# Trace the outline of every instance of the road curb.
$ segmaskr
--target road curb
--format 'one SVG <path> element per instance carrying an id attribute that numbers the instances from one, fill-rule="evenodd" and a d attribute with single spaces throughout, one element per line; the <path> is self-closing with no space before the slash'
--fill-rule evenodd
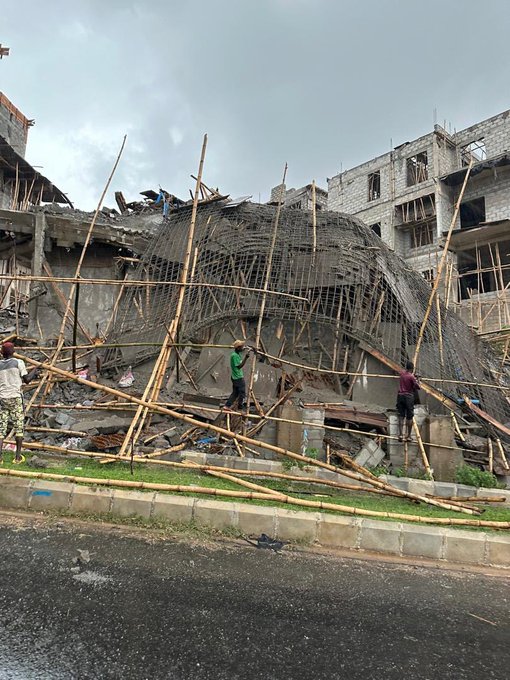
<path id="1" fill-rule="evenodd" d="M 149 520 L 165 520 L 171 523 L 193 523 L 224 531 L 233 528 L 247 535 L 268 534 L 282 540 L 315 543 L 327 547 L 374 552 L 402 557 L 420 557 L 457 564 L 473 564 L 510 569 L 510 535 L 493 532 L 471 531 L 408 523 L 394 522 L 316 512 L 310 512 L 169 494 L 89 486 L 65 482 L 56 482 L 3 476 L 0 480 L 0 507 L 4 508 L 43 511 L 59 510 L 88 515 L 115 515 L 119 517 L 139 517 Z"/>

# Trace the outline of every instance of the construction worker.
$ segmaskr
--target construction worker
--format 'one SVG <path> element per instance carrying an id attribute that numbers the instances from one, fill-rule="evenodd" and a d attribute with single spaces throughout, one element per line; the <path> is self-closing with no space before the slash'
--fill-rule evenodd
<path id="1" fill-rule="evenodd" d="M 414 365 L 411 361 L 407 361 L 405 370 L 400 373 L 399 388 L 396 406 L 398 413 L 398 439 L 401 443 L 405 437 L 408 442 L 411 438 L 411 434 L 414 415 L 414 406 L 416 401 L 417 393 L 420 388 L 419 382 L 414 374 Z M 404 419 L 405 421 L 405 435 L 403 432 Z"/>
<path id="2" fill-rule="evenodd" d="M 237 401 L 241 410 L 244 406 L 246 401 L 246 385 L 243 372 L 243 368 L 248 358 L 248 352 L 243 359 L 242 355 L 247 348 L 243 340 L 236 340 L 233 345 L 233 350 L 230 356 L 230 363 L 232 387 L 232 392 L 225 404 L 224 411 L 231 411 L 231 408 Z M 247 351 L 251 351 L 250 347 Z"/>
<path id="3" fill-rule="evenodd" d="M 13 464 L 21 464 L 25 459 L 21 453 L 21 449 L 24 433 L 24 409 L 22 393 L 22 383 L 28 384 L 35 371 L 34 369 L 29 376 L 24 362 L 13 357 L 15 346 L 10 342 L 3 342 L 1 349 L 2 358 L 0 362 L 0 464 L 3 464 L 3 441 L 7 433 L 7 429 L 10 421 L 15 432 L 16 452 Z"/>

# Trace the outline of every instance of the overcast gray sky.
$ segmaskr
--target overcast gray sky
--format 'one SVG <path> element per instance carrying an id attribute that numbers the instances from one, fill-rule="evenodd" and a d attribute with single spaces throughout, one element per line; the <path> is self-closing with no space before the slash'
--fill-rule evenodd
<path id="1" fill-rule="evenodd" d="M 189 173 L 196 173 L 203 133 L 210 135 L 203 181 L 235 196 L 251 194 L 266 200 L 270 187 L 279 183 L 285 161 L 289 164 L 287 186 L 300 186 L 314 179 L 324 187 L 328 177 L 390 149 L 390 139 L 396 145 L 430 131 L 437 108 L 437 119 L 459 129 L 509 108 L 510 51 L 508 47 L 510 7 L 508 0 L 125 0 L 25 0 L 21 5 L 11 0 L 0 0 L 0 42 L 11 48 L 11 55 L 0 62 L 0 88 L 36 125 L 30 130 L 27 158 L 84 209 L 95 207 L 125 132 L 128 136 L 127 146 L 106 205 L 114 206 L 113 191 L 121 188 L 128 200 L 137 200 L 139 191 L 160 185 L 185 198 L 192 183 Z"/>

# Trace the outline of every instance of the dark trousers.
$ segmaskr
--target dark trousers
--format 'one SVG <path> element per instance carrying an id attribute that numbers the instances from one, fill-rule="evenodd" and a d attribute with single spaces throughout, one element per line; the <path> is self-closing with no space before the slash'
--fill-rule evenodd
<path id="1" fill-rule="evenodd" d="M 239 407 L 242 408 L 245 403 L 246 399 L 246 386 L 244 378 L 240 378 L 232 381 L 232 392 L 225 404 L 227 407 L 231 407 L 235 402 L 239 401 Z"/>

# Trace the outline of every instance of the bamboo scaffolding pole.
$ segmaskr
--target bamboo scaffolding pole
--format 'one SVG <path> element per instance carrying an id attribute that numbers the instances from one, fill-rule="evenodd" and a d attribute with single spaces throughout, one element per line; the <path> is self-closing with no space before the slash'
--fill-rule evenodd
<path id="1" fill-rule="evenodd" d="M 159 281 L 111 279 L 66 277 L 2 274 L 0 278 L 10 281 L 52 283 L 69 283 L 67 284 L 79 283 L 85 285 L 105 285 L 131 287 L 141 288 L 144 287 L 160 287 L 164 286 L 183 287 L 183 283 L 176 281 Z M 185 288 L 201 288 L 225 290 L 240 290 L 244 292 L 265 293 L 269 296 L 283 297 L 305 303 L 309 303 L 308 297 L 270 289 L 266 291 L 260 288 L 241 285 L 229 284 L 211 283 L 204 281 L 194 282 L 187 283 Z"/>
<path id="2" fill-rule="evenodd" d="M 150 394 L 150 402 L 157 401 L 162 382 L 171 353 L 171 343 L 174 343 L 178 332 L 188 277 L 192 253 L 200 188 L 207 145 L 207 134 L 204 134 L 198 173 L 195 190 L 185 255 L 180 280 L 181 285 L 179 288 L 175 314 L 166 335 L 158 357 L 143 394 L 144 402 Z M 150 408 L 140 406 L 137 410 L 119 452 L 119 456 L 124 455 L 130 442 L 134 445 L 137 441 Z M 141 419 L 141 423 L 135 434 L 135 430 Z"/>
<path id="3" fill-rule="evenodd" d="M 258 477 L 289 481 L 293 481 L 305 484 L 313 484 L 321 486 L 326 486 L 339 489 L 358 492 L 365 492 L 383 495 L 396 496 L 393 492 L 366 486 L 350 484 L 312 477 L 294 475 L 269 471 L 260 471 L 240 470 L 223 466 L 203 465 L 190 462 L 177 463 L 179 467 L 183 466 L 206 471 L 210 470 L 234 474 L 243 477 Z M 248 446 L 245 450 L 250 450 Z"/>
<path id="4" fill-rule="evenodd" d="M 66 435 L 78 437 L 89 437 L 89 434 L 86 432 L 67 429 L 60 429 L 47 427 L 31 426 L 26 426 L 25 430 L 31 432 L 38 432 L 53 433 L 61 435 Z"/>
<path id="5" fill-rule="evenodd" d="M 500 439 L 498 438 L 497 437 L 496 442 L 497 447 L 500 455 L 501 461 L 506 471 L 510 469 L 505 453 L 505 452 Z"/>
<path id="6" fill-rule="evenodd" d="M 71 284 L 71 288 L 62 319 L 57 344 L 54 353 L 50 361 L 50 365 L 54 365 L 58 358 L 61 349 L 64 344 L 65 334 L 65 328 L 72 306 L 77 283 L 81 281 L 81 270 L 87 250 L 92 238 L 93 231 L 105 197 L 121 158 L 125 145 L 127 136 L 125 135 L 111 172 L 99 200 L 84 242 L 77 265 L 74 278 L 78 281 Z M 51 388 L 52 383 L 47 372 L 42 378 L 29 403 L 26 410 L 28 412 L 38 395 L 44 384 L 47 381 L 43 395 L 43 402 Z"/>
<path id="7" fill-rule="evenodd" d="M 452 410 L 451 412 L 451 416 L 454 429 L 457 435 L 462 442 L 463 442 L 467 441 L 464 435 L 460 429 L 459 424 L 454 412 Z"/>
<path id="8" fill-rule="evenodd" d="M 316 186 L 315 179 L 313 179 L 311 187 L 312 195 L 312 230 L 313 240 L 312 263 L 312 267 L 315 267 L 315 262 L 317 246 L 317 223 L 316 200 Z"/>
<path id="9" fill-rule="evenodd" d="M 510 522 L 502 522 L 470 519 L 450 518 L 433 518 L 401 513 L 393 513 L 367 510 L 359 508 L 337 504 L 298 499 L 282 494 L 278 496 L 254 491 L 244 492 L 206 487 L 151 483 L 147 482 L 73 476 L 51 473 L 33 472 L 0 468 L 0 475 L 37 479 L 63 481 L 70 483 L 94 484 L 95 485 L 182 493 L 201 494 L 258 500 L 273 500 L 281 503 L 326 510 L 361 516 L 376 517 L 429 524 L 438 524 L 456 526 L 471 526 L 498 529 L 510 529 Z"/>
<path id="10" fill-rule="evenodd" d="M 285 163 L 280 194 L 279 200 L 276 209 L 266 264 L 262 296 L 260 305 L 255 338 L 255 350 L 258 352 L 260 345 L 262 325 L 265 311 L 267 296 L 266 294 L 270 284 L 272 269 L 272 264 L 278 229 L 280 214 L 285 195 L 285 184 L 287 169 L 287 163 Z M 250 395 L 253 391 L 253 386 L 255 375 L 257 356 L 255 352 L 251 358 L 250 377 L 247 395 L 247 401 L 246 410 L 249 411 L 250 401 Z M 244 424 L 243 426 L 243 433 L 247 432 Z"/>
<path id="11" fill-rule="evenodd" d="M 78 376 L 50 364 L 37 361 L 15 353 L 16 358 L 22 359 L 29 364 L 73 380 L 78 383 L 122 398 L 135 404 L 150 408 L 155 412 L 165 414 L 194 426 L 217 433 L 229 439 L 236 439 L 240 442 L 271 451 L 285 457 L 300 461 L 307 464 L 313 465 L 368 483 L 372 486 L 379 488 L 389 488 L 400 496 L 424 502 L 445 509 L 459 511 L 459 508 L 415 494 L 395 488 L 383 482 L 364 477 L 357 473 L 345 470 L 311 458 L 262 441 L 255 440 L 242 434 L 235 433 L 208 422 L 204 423 L 189 416 L 181 414 L 174 410 L 146 402 L 141 399 L 118 390 Z"/>
<path id="12" fill-rule="evenodd" d="M 413 418 L 413 427 L 424 466 L 429 479 L 433 480 L 432 470 L 431 470 L 427 455 L 424 446 L 419 427 L 417 423 L 415 418 Z"/>
<path id="13" fill-rule="evenodd" d="M 490 437 L 489 436 L 487 440 L 488 448 L 488 465 L 489 471 L 492 475 L 493 471 L 493 462 L 494 458 L 493 453 L 493 445 L 492 441 Z"/>
<path id="14" fill-rule="evenodd" d="M 230 481 L 246 488 L 263 493 L 269 492 L 272 495 L 281 496 L 283 492 L 274 490 L 267 487 L 249 482 L 243 479 L 239 479 L 238 474 L 229 474 L 224 471 L 214 471 L 210 469 L 205 469 L 206 474 Z M 474 508 L 459 504 L 459 506 L 467 510 L 477 510 Z M 293 496 L 289 496 L 288 494 L 283 494 L 290 500 L 291 499 L 298 500 Z"/>
<path id="15" fill-rule="evenodd" d="M 438 343 L 439 347 L 440 367 L 441 375 L 443 372 L 445 367 L 444 356 L 443 340 L 442 327 L 442 319 L 440 303 L 439 296 L 436 295 L 435 301 L 436 303 L 436 311 L 438 322 Z"/>
<path id="16" fill-rule="evenodd" d="M 418 336 L 413 362 L 416 368 L 418 361 L 421 345 L 434 300 L 437 293 L 442 276 L 443 269 L 447 260 L 448 251 L 453 231 L 457 218 L 459 212 L 460 206 L 467 184 L 471 171 L 473 160 L 471 159 L 465 175 L 463 183 L 456 204 L 453 216 L 450 225 L 440 261 L 437 270 L 427 306 Z"/>
<path id="17" fill-rule="evenodd" d="M 133 462 L 160 465 L 160 466 L 199 470 L 205 472 L 209 470 L 218 470 L 222 472 L 230 472 L 241 475 L 255 477 L 260 476 L 282 478 L 297 481 L 312 483 L 355 491 L 364 491 L 383 495 L 400 496 L 398 489 L 388 486 L 388 488 L 382 489 L 356 485 L 351 485 L 330 480 L 320 480 L 316 478 L 306 478 L 299 476 L 284 475 L 283 473 L 244 471 L 217 466 L 201 465 L 189 461 L 179 462 L 153 459 L 157 457 L 184 448 L 184 443 L 173 447 L 154 452 L 145 456 L 133 456 Z M 48 445 L 37 442 L 26 442 L 25 447 L 30 449 L 54 451 L 67 456 L 71 455 L 96 459 L 108 459 L 112 462 L 122 462 L 126 463 L 131 461 L 130 457 L 120 460 L 117 455 L 101 452 L 85 451 L 77 450 L 55 445 Z M 462 503 L 466 499 L 460 498 L 459 501 L 453 498 L 452 502 L 459 508 L 463 508 L 470 514 L 480 514 L 478 510 Z M 427 494 L 427 498 L 442 501 L 447 501 L 451 499 L 435 497 Z M 340 475 L 349 476 L 348 472 L 341 470 Z M 495 500 L 504 501 L 507 499 L 501 498 Z M 11 440 L 5 441 L 12 444 Z M 365 484 L 369 482 L 362 480 Z"/>
<path id="18" fill-rule="evenodd" d="M 248 481 L 223 472 L 211 470 L 206 470 L 206 474 L 218 478 L 227 480 L 239 485 L 261 493 L 265 493 L 269 497 L 275 497 L 280 498 L 282 494 L 279 492 Z"/>

